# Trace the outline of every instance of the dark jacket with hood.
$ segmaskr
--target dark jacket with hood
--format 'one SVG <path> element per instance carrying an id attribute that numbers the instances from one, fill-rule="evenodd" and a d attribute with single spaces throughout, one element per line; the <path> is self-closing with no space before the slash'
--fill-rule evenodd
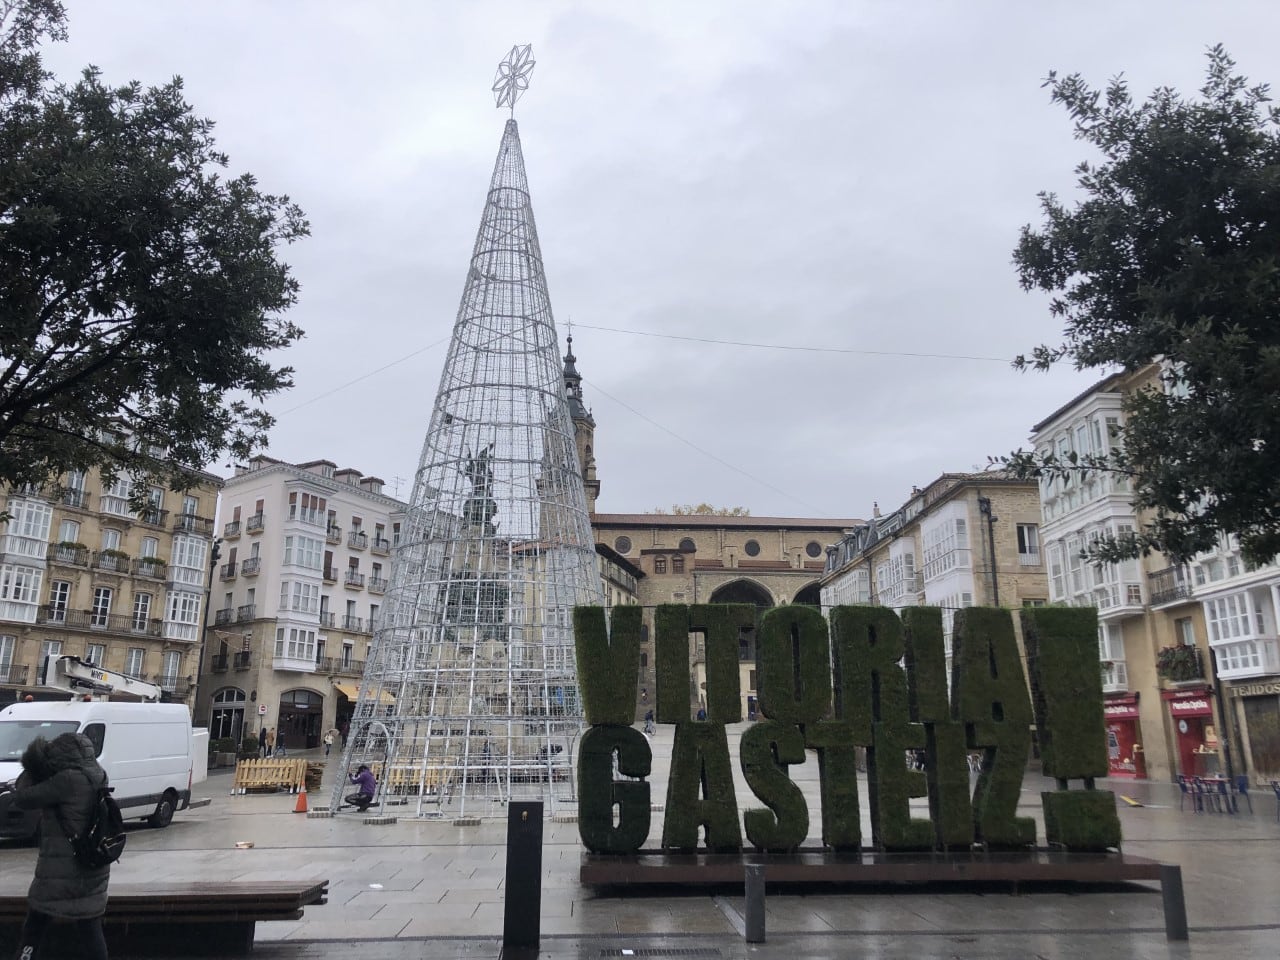
<path id="1" fill-rule="evenodd" d="M 28 897 L 30 909 L 53 916 L 70 919 L 92 918 L 105 913 L 110 866 L 88 869 L 75 858 L 67 833 L 78 835 L 87 827 L 99 788 L 107 784 L 107 775 L 95 758 L 94 745 L 82 733 L 64 733 L 48 743 L 40 737 L 29 746 L 22 759 L 24 771 L 17 784 L 13 805 L 27 809 L 42 809 L 39 855 Z"/>

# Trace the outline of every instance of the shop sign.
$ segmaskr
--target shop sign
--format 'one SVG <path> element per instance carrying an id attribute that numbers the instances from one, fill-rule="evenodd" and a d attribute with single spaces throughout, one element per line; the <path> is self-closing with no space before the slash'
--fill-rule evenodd
<path id="1" fill-rule="evenodd" d="M 1138 707 L 1136 697 L 1105 701 L 1103 711 L 1105 716 L 1108 720 L 1115 719 L 1134 719 L 1138 717 Z"/>
<path id="2" fill-rule="evenodd" d="M 1241 697 L 1276 695 L 1280 695 L 1280 681 L 1269 681 L 1236 686 L 1230 688 L 1234 696 Z"/>
<path id="3" fill-rule="evenodd" d="M 1189 699 L 1169 700 L 1169 707 L 1172 715 L 1181 717 L 1192 716 L 1208 716 L 1212 715 L 1211 707 L 1207 698 L 1203 696 L 1198 696 Z"/>

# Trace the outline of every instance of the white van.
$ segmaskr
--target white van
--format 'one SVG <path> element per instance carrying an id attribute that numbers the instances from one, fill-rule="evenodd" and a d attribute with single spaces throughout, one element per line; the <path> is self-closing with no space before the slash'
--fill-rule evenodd
<path id="1" fill-rule="evenodd" d="M 175 811 L 185 809 L 190 803 L 193 774 L 193 733 L 189 709 L 184 704 L 107 702 L 74 700 L 15 703 L 0 711 L 0 784 L 14 782 L 22 771 L 21 755 L 36 736 L 51 740 L 65 732 L 81 732 L 94 743 L 100 763 L 106 771 L 114 796 L 125 818 L 143 818 L 156 827 L 168 826 Z M 0 794 L 0 837 L 29 837 L 37 830 L 40 812 L 13 809 L 6 794 Z"/>

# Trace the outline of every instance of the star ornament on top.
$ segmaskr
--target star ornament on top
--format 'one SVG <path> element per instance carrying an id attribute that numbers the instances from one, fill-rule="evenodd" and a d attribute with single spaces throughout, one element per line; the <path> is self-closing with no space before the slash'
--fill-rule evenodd
<path id="1" fill-rule="evenodd" d="M 509 107 L 513 114 L 515 104 L 527 89 L 529 84 L 529 78 L 535 65 L 530 44 L 513 46 L 506 58 L 499 64 L 492 88 L 496 101 L 496 108 Z"/>

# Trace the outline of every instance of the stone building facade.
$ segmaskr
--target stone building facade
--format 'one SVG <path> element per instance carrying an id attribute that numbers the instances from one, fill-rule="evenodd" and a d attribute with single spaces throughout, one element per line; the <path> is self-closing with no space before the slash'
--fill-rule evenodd
<path id="1" fill-rule="evenodd" d="M 873 519 L 856 527 L 828 550 L 820 590 L 824 612 L 837 605 L 878 603 L 898 610 L 917 605 L 941 607 L 947 656 L 949 665 L 955 612 L 963 607 L 1044 605 L 1048 596 L 1043 555 L 1040 548 L 1040 508 L 1037 484 L 992 471 L 980 473 L 945 473 L 923 489 L 915 488 L 903 506 L 885 516 L 875 507 Z"/>
<path id="2" fill-rule="evenodd" d="M 71 472 L 49 487 L 7 489 L 4 506 L 9 518 L 0 537 L 0 705 L 20 699 L 64 699 L 68 694 L 40 686 L 41 663 L 46 656 L 73 655 L 93 664 L 160 685 L 167 700 L 191 702 L 201 658 L 202 634 L 213 546 L 214 519 L 221 479 L 192 470 L 192 487 L 183 493 L 152 485 L 146 491 L 146 505 L 138 510 L 132 496 L 134 484 L 126 475 L 109 482 L 96 473 Z"/>
<path id="3" fill-rule="evenodd" d="M 212 587 L 206 657 L 196 712 L 197 725 L 209 725 L 211 737 L 245 737 L 266 726 L 284 733 L 291 748 L 318 747 L 324 732 L 351 716 L 372 640 L 373 622 L 388 586 L 391 558 L 405 504 L 382 492 L 383 481 L 322 459 L 294 465 L 260 455 L 226 482 L 219 515 L 223 558 Z"/>
<path id="4" fill-rule="evenodd" d="M 1083 478 L 1045 478 L 1041 490 L 1052 602 L 1097 606 L 1112 776 L 1160 779 L 1216 773 L 1247 774 L 1257 784 L 1280 778 L 1280 569 L 1275 562 L 1252 568 L 1243 560 L 1234 537 L 1224 537 L 1215 549 L 1179 566 L 1158 553 L 1117 564 L 1091 564 L 1081 556 L 1090 539 L 1102 533 L 1118 534 L 1141 527 L 1143 516 L 1133 505 L 1132 491 L 1123 477 L 1098 472 Z M 1032 427 L 1032 443 L 1039 452 L 1059 455 L 1104 453 L 1121 441 L 1115 432 L 1124 426 L 1124 398 L 1138 390 L 1180 389 L 1165 367 L 1152 363 L 1136 371 L 1108 376 Z"/>

